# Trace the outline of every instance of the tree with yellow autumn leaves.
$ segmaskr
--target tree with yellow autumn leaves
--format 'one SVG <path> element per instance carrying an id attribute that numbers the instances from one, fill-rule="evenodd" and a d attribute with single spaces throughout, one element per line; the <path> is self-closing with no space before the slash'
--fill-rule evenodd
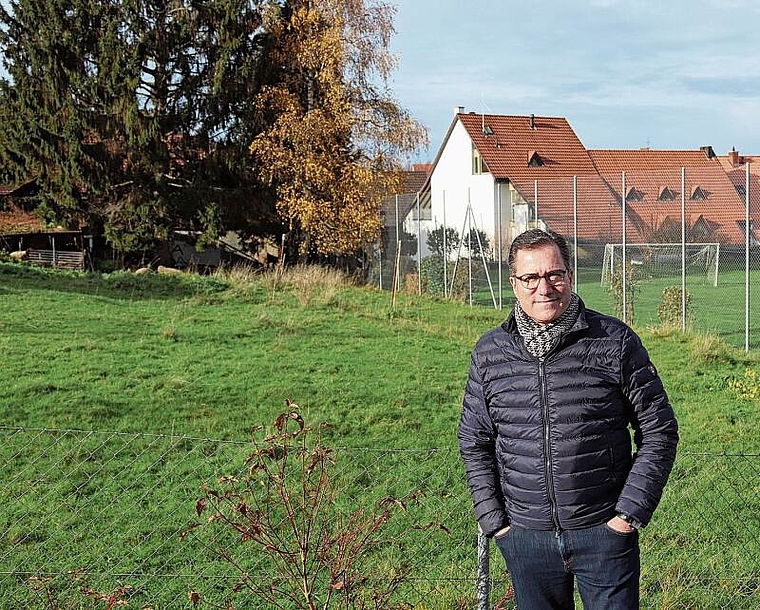
<path id="1" fill-rule="evenodd" d="M 343 254 L 355 251 L 376 240 L 381 226 L 380 205 L 382 198 L 399 190 L 399 170 L 405 159 L 426 142 L 426 132 L 393 98 L 386 84 L 396 62 L 389 49 L 395 7 L 378 0 L 288 0 L 271 2 L 265 14 L 264 25 L 270 39 L 267 54 L 270 68 L 269 79 L 255 99 L 257 109 L 266 116 L 269 127 L 256 137 L 250 147 L 259 179 L 275 188 L 277 210 L 289 227 L 291 242 L 297 244 L 299 254 Z"/>

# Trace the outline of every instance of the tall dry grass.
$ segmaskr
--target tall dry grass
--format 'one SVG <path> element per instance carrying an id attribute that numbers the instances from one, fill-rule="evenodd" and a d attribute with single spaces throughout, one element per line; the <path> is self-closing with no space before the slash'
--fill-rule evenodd
<path id="1" fill-rule="evenodd" d="M 304 265 L 300 264 L 282 269 L 279 276 L 279 284 L 284 287 L 291 287 L 301 306 L 307 306 L 311 304 L 325 305 L 333 302 L 339 293 L 341 289 L 351 285 L 351 281 L 342 271 L 332 268 L 316 265 Z"/>
<path id="2" fill-rule="evenodd" d="M 283 290 L 291 290 L 302 306 L 331 304 L 342 289 L 353 284 L 349 277 L 342 271 L 324 266 L 299 264 L 290 266 L 265 270 L 243 265 L 216 269 L 214 276 L 229 283 L 236 294 L 244 294 L 264 288 L 271 295 Z"/>

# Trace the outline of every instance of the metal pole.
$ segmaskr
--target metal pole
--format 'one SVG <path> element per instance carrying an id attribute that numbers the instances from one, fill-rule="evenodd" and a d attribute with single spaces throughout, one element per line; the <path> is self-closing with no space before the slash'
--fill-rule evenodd
<path id="1" fill-rule="evenodd" d="M 498 232 L 498 288 L 499 295 L 498 302 L 498 309 L 501 310 L 503 305 L 502 298 L 502 250 L 502 213 L 501 190 L 500 183 L 496 182 L 497 190 L 497 200 L 498 210 L 497 214 Z"/>
<path id="2" fill-rule="evenodd" d="M 399 270 L 400 259 L 398 250 L 400 247 L 399 214 L 398 201 L 398 193 L 395 196 L 395 221 L 396 243 L 396 249 L 395 258 L 397 262 L 396 266 L 395 277 L 395 289 L 396 291 L 400 290 L 400 268 Z"/>
<path id="3" fill-rule="evenodd" d="M 417 232 L 418 242 L 417 246 L 418 280 L 418 294 L 422 295 L 421 267 L 421 211 L 419 193 L 418 191 L 417 196 Z"/>
<path id="4" fill-rule="evenodd" d="M 573 176 L 573 212 L 574 234 L 574 249 L 573 272 L 573 276 L 575 283 L 576 294 L 578 291 L 578 246 L 578 225 L 577 202 L 577 176 Z"/>
<path id="5" fill-rule="evenodd" d="M 447 230 L 446 221 L 446 194 L 443 190 L 443 226 L 442 230 L 443 240 L 443 260 L 444 282 L 444 298 L 448 298 L 448 288 L 447 265 L 448 252 L 447 251 L 447 243 L 446 234 Z"/>
<path id="6" fill-rule="evenodd" d="M 538 228 L 538 180 L 534 180 L 534 228 Z"/>
<path id="7" fill-rule="evenodd" d="M 745 230 L 746 234 L 745 247 L 745 351 L 749 352 L 749 343 L 750 321 L 749 315 L 750 311 L 750 220 L 750 164 L 748 160 L 745 165 Z"/>
<path id="8" fill-rule="evenodd" d="M 627 323 L 627 272 L 626 249 L 626 198 L 626 180 L 625 171 L 623 171 L 621 179 L 622 181 L 622 311 L 623 321 Z"/>
<path id="9" fill-rule="evenodd" d="M 468 200 L 467 217 L 468 221 L 467 225 L 468 229 L 467 239 L 468 257 L 469 293 L 469 305 L 473 306 L 472 275 L 472 246 L 471 242 L 472 226 L 472 212 L 470 200 L 470 189 L 468 186 Z"/>
<path id="10" fill-rule="evenodd" d="M 452 277 L 451 284 L 449 287 L 449 295 L 453 294 L 453 284 L 456 277 L 458 267 L 458 263 L 461 256 L 461 250 L 464 245 L 465 239 L 464 240 L 465 229 L 467 225 L 468 219 L 468 215 L 466 213 L 461 232 L 462 237 L 459 241 L 458 251 L 456 256 L 454 269 L 452 273 Z"/>
<path id="11" fill-rule="evenodd" d="M 477 587 L 477 610 L 490 610 L 490 567 L 489 544 L 489 539 L 483 535 L 481 528 L 478 525 L 478 538 L 477 542 L 478 556 Z"/>
<path id="12" fill-rule="evenodd" d="M 681 242 L 682 250 L 681 288 L 682 288 L 681 300 L 682 322 L 682 332 L 686 327 L 686 235 L 685 212 L 685 168 L 681 167 L 681 228 L 682 238 Z"/>

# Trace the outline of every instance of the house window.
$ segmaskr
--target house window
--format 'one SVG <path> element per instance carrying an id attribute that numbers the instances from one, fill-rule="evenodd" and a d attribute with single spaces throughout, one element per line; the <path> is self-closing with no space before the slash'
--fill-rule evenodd
<path id="1" fill-rule="evenodd" d="M 635 187 L 631 187 L 628 191 L 626 197 L 626 201 L 643 201 L 643 194 L 639 189 L 638 191 Z"/>
<path id="2" fill-rule="evenodd" d="M 705 201 L 707 198 L 707 194 L 701 187 L 697 186 L 693 189 L 691 196 L 691 200 L 696 201 Z"/>
<path id="3" fill-rule="evenodd" d="M 533 167 L 540 167 L 544 166 L 544 162 L 540 155 L 535 151 L 528 151 L 528 166 Z"/>
<path id="4" fill-rule="evenodd" d="M 473 145 L 472 150 L 472 173 L 476 175 L 488 173 L 488 169 L 484 162 L 478 149 Z"/>
<path id="5" fill-rule="evenodd" d="M 675 199 L 675 194 L 666 186 L 660 188 L 658 198 L 661 201 L 671 201 Z"/>

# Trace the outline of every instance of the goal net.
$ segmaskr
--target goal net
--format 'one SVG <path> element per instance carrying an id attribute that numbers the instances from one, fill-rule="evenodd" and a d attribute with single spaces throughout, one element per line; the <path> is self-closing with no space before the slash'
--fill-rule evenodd
<path id="1" fill-rule="evenodd" d="M 625 248 L 625 255 L 627 263 L 632 266 L 637 277 L 650 279 L 659 278 L 680 278 L 682 271 L 682 259 L 685 260 L 686 275 L 692 277 L 698 276 L 717 287 L 720 244 L 716 243 L 688 243 L 684 245 L 679 243 L 626 243 Z M 605 247 L 601 279 L 602 286 L 609 285 L 613 274 L 621 272 L 623 262 L 623 243 L 607 243 Z"/>

